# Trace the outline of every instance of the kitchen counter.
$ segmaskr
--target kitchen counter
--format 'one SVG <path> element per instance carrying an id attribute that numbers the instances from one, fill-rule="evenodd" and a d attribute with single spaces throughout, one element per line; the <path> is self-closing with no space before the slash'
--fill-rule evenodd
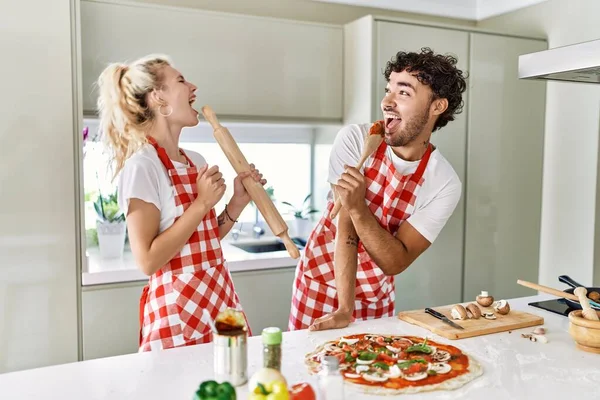
<path id="1" fill-rule="evenodd" d="M 129 250 L 125 251 L 123 257 L 118 259 L 101 259 L 98 248 L 87 249 L 87 267 L 82 274 L 82 286 L 87 286 L 126 282 L 147 281 L 148 277 L 137 268 L 132 254 Z M 279 251 L 260 253 L 250 253 L 238 248 L 233 244 L 249 242 L 257 242 L 257 239 L 239 239 L 238 241 L 224 240 L 222 244 L 223 251 L 229 270 L 233 272 L 271 269 L 278 268 L 293 267 L 297 266 L 297 260 L 292 259 L 286 251 Z M 264 237 L 258 240 L 266 242 L 276 239 L 276 237 Z"/>
<path id="2" fill-rule="evenodd" d="M 315 377 L 309 375 L 303 363 L 303 356 L 324 341 L 345 335 L 362 332 L 403 334 L 429 337 L 433 340 L 454 345 L 475 358 L 483 366 L 484 374 L 456 391 L 434 392 L 402 396 L 407 398 L 430 399 L 529 399 L 590 398 L 600 388 L 600 355 L 579 351 L 568 333 L 568 318 L 526 305 L 532 301 L 548 299 L 552 296 L 541 295 L 509 300 L 512 308 L 529 312 L 544 317 L 549 343 L 532 342 L 521 337 L 522 332 L 531 332 L 530 328 L 453 341 L 445 339 L 421 328 L 393 318 L 357 322 L 344 329 L 319 332 L 297 331 L 283 333 L 282 371 L 290 383 L 305 381 L 315 384 Z M 123 399 L 134 400 L 191 399 L 199 383 L 212 377 L 213 348 L 211 344 L 93 360 L 0 375 L 0 386 L 3 399 L 32 399 L 49 398 L 66 400 Z M 250 377 L 262 364 L 261 343 L 260 335 L 248 339 L 248 372 Z M 346 399 L 387 398 L 360 394 L 347 390 Z M 245 399 L 248 393 L 246 385 L 238 388 L 238 399 Z"/>

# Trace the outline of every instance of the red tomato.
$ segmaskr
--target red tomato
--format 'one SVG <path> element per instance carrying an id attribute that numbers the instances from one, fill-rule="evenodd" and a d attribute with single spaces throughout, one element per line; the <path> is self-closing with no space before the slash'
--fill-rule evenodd
<path id="1" fill-rule="evenodd" d="M 427 366 L 423 364 L 419 363 L 416 363 L 412 365 L 406 370 L 404 371 L 408 374 L 412 374 L 422 372 L 424 372 L 423 369 L 427 370 Z"/>
<path id="2" fill-rule="evenodd" d="M 304 383 L 299 383 L 295 384 L 288 389 L 290 397 L 290 400 L 316 400 L 316 395 L 310 384 L 302 382 Z"/>
<path id="3" fill-rule="evenodd" d="M 383 361 L 394 362 L 398 360 L 395 358 L 385 353 L 379 353 L 377 358 Z"/>

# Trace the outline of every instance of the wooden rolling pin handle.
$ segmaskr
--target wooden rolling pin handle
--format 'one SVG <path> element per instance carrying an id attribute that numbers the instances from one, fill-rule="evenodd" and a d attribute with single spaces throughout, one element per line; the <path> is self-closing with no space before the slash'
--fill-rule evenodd
<path id="1" fill-rule="evenodd" d="M 281 233 L 281 234 L 277 236 L 281 239 L 285 246 L 288 253 L 294 259 L 296 259 L 300 257 L 300 253 L 298 248 L 296 244 L 291 240 L 287 231 Z"/>
<path id="2" fill-rule="evenodd" d="M 582 307 L 582 314 L 585 319 L 599 321 L 600 319 L 595 311 L 591 307 L 588 301 L 587 294 L 587 290 L 583 287 L 578 287 L 574 289 L 574 294 L 578 296 L 579 302 Z"/>
<path id="3" fill-rule="evenodd" d="M 340 210 L 342 205 L 341 200 L 338 196 L 333 207 L 331 213 L 330 211 L 330 216 L 332 220 L 336 218 Z M 360 159 L 358 164 L 356 167 L 356 169 L 360 170 L 363 166 L 366 160 L 369 156 L 371 154 L 363 154 L 361 159 Z"/>
<path id="4" fill-rule="evenodd" d="M 552 288 L 521 280 L 516 281 L 519 285 L 550 294 L 563 298 L 565 298 L 576 301 L 580 301 L 578 297 L 572 294 L 561 291 Z"/>

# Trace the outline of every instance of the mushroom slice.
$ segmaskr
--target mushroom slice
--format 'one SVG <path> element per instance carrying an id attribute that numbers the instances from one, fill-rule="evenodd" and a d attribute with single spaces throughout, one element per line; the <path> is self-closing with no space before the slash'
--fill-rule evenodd
<path id="1" fill-rule="evenodd" d="M 401 337 L 394 337 L 391 339 L 398 341 L 405 341 L 411 344 L 411 345 L 415 343 L 411 340 L 407 338 Z"/>
<path id="2" fill-rule="evenodd" d="M 360 374 L 346 373 L 345 372 L 345 377 L 352 379 L 357 379 L 361 377 L 361 375 Z"/>
<path id="3" fill-rule="evenodd" d="M 459 320 L 463 320 L 467 318 L 467 312 L 463 305 L 458 304 L 453 307 L 451 311 L 451 318 Z"/>
<path id="4" fill-rule="evenodd" d="M 452 369 L 452 367 L 447 363 L 443 362 L 439 362 L 437 363 L 429 364 L 428 369 L 434 371 L 438 374 L 445 374 L 449 373 Z"/>
<path id="5" fill-rule="evenodd" d="M 479 307 L 474 303 L 471 303 L 466 307 L 467 311 L 468 317 L 474 319 L 478 319 L 481 317 L 482 313 Z"/>
<path id="6" fill-rule="evenodd" d="M 390 378 L 397 378 L 401 376 L 403 374 L 398 366 L 399 365 L 392 365 L 386 373 L 386 375 Z"/>
<path id="7" fill-rule="evenodd" d="M 340 350 L 340 347 L 335 343 L 328 343 L 324 345 L 324 349 L 327 351 L 332 352 L 330 351 Z"/>
<path id="8" fill-rule="evenodd" d="M 370 367 L 366 365 L 357 365 L 355 369 L 357 373 L 369 371 L 370 369 Z"/>
<path id="9" fill-rule="evenodd" d="M 378 373 L 379 372 L 375 372 L 373 373 L 366 373 L 362 374 L 362 378 L 368 381 L 373 382 L 384 382 L 388 380 L 388 376 Z"/>
<path id="10" fill-rule="evenodd" d="M 484 318 L 490 320 L 495 320 L 497 317 L 493 314 L 495 313 L 489 312 L 484 312 L 483 315 Z"/>
<path id="11" fill-rule="evenodd" d="M 404 375 L 403 378 L 410 381 L 416 381 L 424 379 L 428 377 L 428 376 L 427 372 L 421 372 L 417 373 L 408 375 Z"/>
<path id="12" fill-rule="evenodd" d="M 375 359 L 371 360 L 362 360 L 360 358 L 356 359 L 356 361 L 358 364 L 366 365 L 369 365 L 375 362 Z"/>
<path id="13" fill-rule="evenodd" d="M 343 342 L 349 345 L 352 345 L 358 342 L 359 340 L 360 339 L 356 339 L 344 338 L 342 337 L 338 342 L 341 347 Z"/>
<path id="14" fill-rule="evenodd" d="M 443 350 L 439 350 L 441 351 L 437 351 L 432 357 L 432 360 L 438 362 L 443 362 L 447 361 L 451 359 L 451 356 L 449 352 Z"/>
<path id="15" fill-rule="evenodd" d="M 392 347 L 393 346 L 387 345 L 386 348 L 387 349 L 394 353 L 398 353 L 402 350 L 401 349 Z"/>

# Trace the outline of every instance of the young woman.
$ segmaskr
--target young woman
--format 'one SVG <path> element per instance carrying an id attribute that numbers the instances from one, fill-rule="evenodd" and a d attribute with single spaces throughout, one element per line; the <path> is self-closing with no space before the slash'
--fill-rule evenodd
<path id="1" fill-rule="evenodd" d="M 131 248 L 138 266 L 150 278 L 140 300 L 140 352 L 210 342 L 213 336 L 203 314 L 205 308 L 214 320 L 218 312 L 228 307 L 241 309 L 219 242 L 227 234 L 250 199 L 241 182 L 246 177 L 251 176 L 263 185 L 267 182 L 253 165 L 250 172 L 239 174 L 234 180 L 234 194 L 219 216 L 213 209 L 225 193 L 225 182 L 217 166 L 209 167 L 200 154 L 178 148 L 182 128 L 195 126 L 198 122 L 198 112 L 192 108 L 197 87 L 184 79 L 167 57 L 150 55 L 129 64 L 111 64 L 103 71 L 98 80 L 99 94 L 98 104 L 101 122 L 100 129 L 113 153 L 115 173 L 118 178 L 118 202 L 126 217 Z"/>

